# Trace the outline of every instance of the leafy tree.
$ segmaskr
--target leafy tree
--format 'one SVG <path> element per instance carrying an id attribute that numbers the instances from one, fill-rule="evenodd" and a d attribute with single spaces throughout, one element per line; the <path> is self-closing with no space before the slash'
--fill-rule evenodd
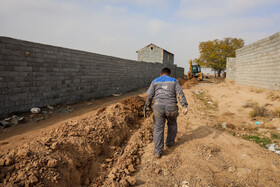
<path id="1" fill-rule="evenodd" d="M 199 47 L 200 57 L 198 58 L 193 61 L 197 63 L 203 67 L 211 68 L 212 70 L 217 71 L 218 75 L 219 78 L 221 73 L 221 72 L 225 70 L 226 68 L 226 58 L 229 57 L 235 57 L 235 50 L 240 48 L 244 46 L 244 40 L 239 38 L 225 38 L 224 40 L 220 40 L 216 39 L 212 41 L 200 42 Z"/>

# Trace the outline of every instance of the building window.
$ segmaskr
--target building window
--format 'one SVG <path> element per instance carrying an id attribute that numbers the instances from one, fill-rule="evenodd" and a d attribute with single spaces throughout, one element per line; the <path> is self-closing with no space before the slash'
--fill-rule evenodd
<path id="1" fill-rule="evenodd" d="M 171 55 L 168 55 L 168 61 L 172 60 L 171 59 Z"/>
<path id="2" fill-rule="evenodd" d="M 151 50 L 153 50 L 153 47 L 151 47 Z"/>

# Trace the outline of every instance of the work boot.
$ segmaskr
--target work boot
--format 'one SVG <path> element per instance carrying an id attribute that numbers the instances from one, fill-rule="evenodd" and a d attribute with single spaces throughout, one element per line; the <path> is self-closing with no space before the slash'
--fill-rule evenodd
<path id="1" fill-rule="evenodd" d="M 154 153 L 155 155 L 155 157 L 160 158 L 161 158 L 162 154 L 161 152 L 159 153 Z"/>
<path id="2" fill-rule="evenodd" d="M 173 147 L 175 143 L 171 143 L 173 144 L 166 144 L 166 147 L 169 148 Z"/>

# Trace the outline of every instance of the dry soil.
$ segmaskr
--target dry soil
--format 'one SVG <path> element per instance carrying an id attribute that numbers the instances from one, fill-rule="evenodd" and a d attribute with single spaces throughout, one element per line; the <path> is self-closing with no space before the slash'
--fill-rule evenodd
<path id="1" fill-rule="evenodd" d="M 109 102 L 100 103 L 94 108 L 84 107 L 92 111 L 76 108 L 76 115 L 67 114 L 67 119 L 61 118 L 55 123 L 55 117 L 41 122 L 40 128 L 36 128 L 37 123 L 26 125 L 24 131 L 16 130 L 22 128 L 22 126 L 13 127 L 15 134 L 10 130 L 0 139 L 0 186 L 139 186 L 244 186 L 280 186 L 280 162 L 279 155 L 264 148 L 266 143 L 279 143 L 278 128 L 280 128 L 279 117 L 277 110 L 280 106 L 279 92 L 242 86 L 229 82 L 212 83 L 208 81 L 200 82 L 193 80 L 180 80 L 189 104 L 189 111 L 187 115 L 178 115 L 178 135 L 174 146 L 164 150 L 164 155 L 159 159 L 153 156 L 153 128 L 151 112 L 148 118 L 143 118 L 143 108 L 145 95 L 117 98 L 113 99 Z M 266 115 L 253 117 L 249 115 L 256 105 L 265 107 Z M 255 121 L 265 122 L 256 126 Z"/>

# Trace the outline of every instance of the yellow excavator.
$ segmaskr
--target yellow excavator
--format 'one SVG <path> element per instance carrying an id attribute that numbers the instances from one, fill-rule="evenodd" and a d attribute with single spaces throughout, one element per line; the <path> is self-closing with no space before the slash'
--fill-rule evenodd
<path id="1" fill-rule="evenodd" d="M 190 60 L 190 66 L 189 70 L 187 74 L 187 78 L 190 79 L 195 78 L 193 77 L 197 78 L 197 79 L 202 81 L 203 79 L 203 73 L 201 71 L 200 65 L 197 64 L 195 65 L 192 64 L 192 60 Z"/>

